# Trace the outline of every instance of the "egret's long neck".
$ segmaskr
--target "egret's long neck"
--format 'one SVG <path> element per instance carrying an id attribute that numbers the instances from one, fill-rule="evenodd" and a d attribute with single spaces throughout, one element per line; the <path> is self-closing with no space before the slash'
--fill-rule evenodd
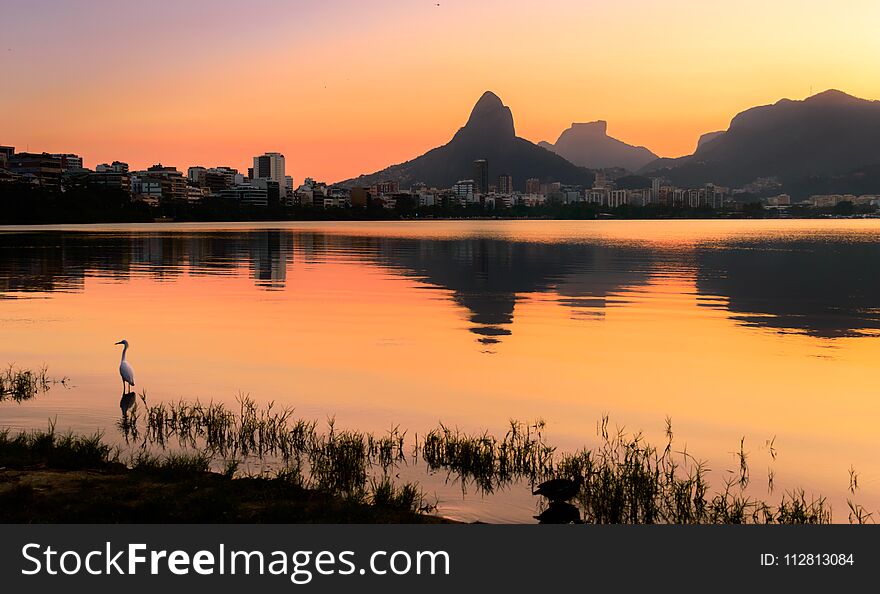
<path id="1" fill-rule="evenodd" d="M 121 357 L 121 362 L 124 362 L 126 359 L 126 352 L 128 348 L 128 345 L 122 345 L 124 346 Z"/>

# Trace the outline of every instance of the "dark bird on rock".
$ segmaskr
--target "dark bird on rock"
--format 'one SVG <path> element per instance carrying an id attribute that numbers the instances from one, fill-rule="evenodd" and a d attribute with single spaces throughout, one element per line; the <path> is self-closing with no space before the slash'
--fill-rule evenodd
<path id="1" fill-rule="evenodd" d="M 549 480 L 538 485 L 536 489 L 533 491 L 533 495 L 537 495 L 544 496 L 552 502 L 563 502 L 568 501 L 577 495 L 583 483 L 583 478 L 579 476 L 573 480 L 565 478 L 558 478 Z"/>

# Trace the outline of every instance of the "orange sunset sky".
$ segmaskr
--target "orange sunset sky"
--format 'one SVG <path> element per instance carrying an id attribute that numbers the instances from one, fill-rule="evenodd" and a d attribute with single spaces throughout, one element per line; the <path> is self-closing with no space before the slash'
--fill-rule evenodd
<path id="1" fill-rule="evenodd" d="M 586 0 L 444 0 L 302 1 L 253 0 L 117 2 L 108 0 L 3 1 L 0 17 L 0 143 L 22 150 L 79 153 L 88 167 L 118 158 L 138 169 L 160 161 L 185 171 L 189 165 L 248 167 L 254 154 L 280 150 L 297 184 L 307 176 L 334 182 L 408 159 L 449 140 L 483 91 L 493 89 L 513 111 L 518 134 L 532 141 L 552 140 L 573 121 L 608 120 L 610 135 L 668 157 L 691 153 L 700 133 L 725 128 L 733 115 L 746 108 L 834 88 L 865 98 L 880 98 L 880 3 L 875 0 L 812 1 Z"/>

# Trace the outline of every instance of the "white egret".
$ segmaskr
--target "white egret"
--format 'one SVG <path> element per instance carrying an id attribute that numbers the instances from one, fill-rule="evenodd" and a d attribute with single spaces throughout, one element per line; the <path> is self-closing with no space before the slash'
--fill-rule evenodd
<path id="1" fill-rule="evenodd" d="M 132 366 L 126 361 L 126 353 L 129 347 L 129 344 L 127 340 L 122 340 L 114 344 L 119 345 L 124 345 L 120 363 L 119 370 L 123 383 L 123 393 L 126 394 L 126 383 L 132 388 L 135 384 L 134 372 Z"/>

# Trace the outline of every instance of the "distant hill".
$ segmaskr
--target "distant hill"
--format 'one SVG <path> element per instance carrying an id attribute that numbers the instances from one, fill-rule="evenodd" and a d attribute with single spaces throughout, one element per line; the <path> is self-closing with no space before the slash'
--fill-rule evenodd
<path id="1" fill-rule="evenodd" d="M 560 155 L 576 165 L 596 169 L 620 167 L 632 171 L 636 171 L 659 157 L 645 147 L 630 145 L 607 135 L 607 122 L 600 120 L 587 123 L 574 123 L 560 135 L 555 144 L 543 141 L 539 145 Z"/>
<path id="2" fill-rule="evenodd" d="M 652 187 L 652 180 L 648 177 L 637 175 L 628 175 L 615 179 L 614 182 L 618 189 L 647 189 Z"/>
<path id="3" fill-rule="evenodd" d="M 807 178 L 823 178 L 837 176 L 880 162 L 880 102 L 860 99 L 836 90 L 829 90 L 802 100 L 783 99 L 774 104 L 752 108 L 735 116 L 726 132 L 701 142 L 693 155 L 676 159 L 658 160 L 642 169 L 640 173 L 652 175 L 662 174 L 676 184 L 689 185 L 713 182 L 729 185 L 741 185 L 762 177 L 776 176 L 789 185 Z"/>
<path id="4" fill-rule="evenodd" d="M 344 181 L 341 185 L 352 186 L 370 185 L 383 180 L 397 180 L 403 188 L 419 181 L 431 186 L 449 187 L 459 180 L 473 178 L 473 160 L 488 159 L 490 183 L 494 184 L 500 174 L 512 175 L 515 189 L 522 190 L 528 178 L 575 184 L 591 185 L 594 175 L 589 170 L 575 165 L 554 153 L 516 136 L 511 110 L 494 93 L 487 91 L 480 98 L 474 107 L 467 122 L 448 143 L 409 161 L 391 166 L 380 171 Z"/>

